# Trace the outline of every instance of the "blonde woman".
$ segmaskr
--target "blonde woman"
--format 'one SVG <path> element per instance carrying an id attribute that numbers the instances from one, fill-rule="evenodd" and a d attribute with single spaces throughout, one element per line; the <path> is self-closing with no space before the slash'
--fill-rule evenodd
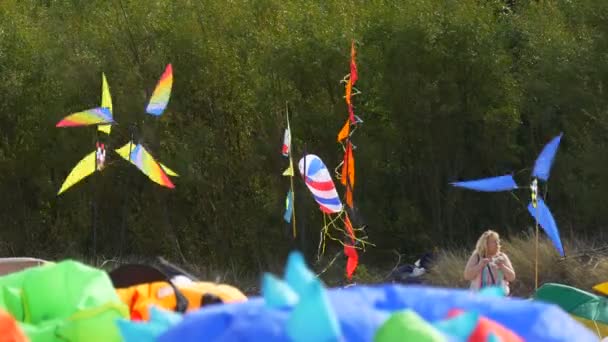
<path id="1" fill-rule="evenodd" d="M 470 289 L 477 290 L 487 286 L 498 286 L 502 287 L 507 295 L 510 293 L 509 283 L 515 280 L 515 273 L 508 256 L 500 251 L 500 238 L 498 233 L 491 230 L 487 230 L 478 239 L 475 250 L 470 257 L 464 271 L 464 279 L 471 282 Z"/>

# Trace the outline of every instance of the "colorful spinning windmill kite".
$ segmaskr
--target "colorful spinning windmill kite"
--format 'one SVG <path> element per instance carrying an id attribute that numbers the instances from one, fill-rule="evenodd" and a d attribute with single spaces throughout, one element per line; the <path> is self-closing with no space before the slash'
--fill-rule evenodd
<path id="1" fill-rule="evenodd" d="M 111 131 L 111 124 L 115 123 L 112 114 L 112 101 L 106 77 L 102 73 L 102 102 L 101 107 L 90 109 L 82 112 L 72 113 L 57 123 L 56 127 L 74 127 L 96 125 L 98 131 L 109 135 Z M 175 172 L 164 165 L 156 161 L 143 145 L 130 142 L 115 150 L 121 157 L 130 162 L 153 181 L 168 188 L 175 188 L 168 176 L 178 176 Z M 59 191 L 58 196 L 71 187 L 96 171 L 102 171 L 106 164 L 106 144 L 97 139 L 96 150 L 88 154 L 81 160 L 77 164 L 67 177 Z M 169 64 L 161 78 L 152 96 L 146 109 L 147 113 L 156 116 L 162 115 L 168 103 L 171 92 L 173 77 L 171 64 Z"/>
<path id="2" fill-rule="evenodd" d="M 108 84 L 105 76 L 102 72 L 102 90 L 101 107 L 99 107 L 71 114 L 66 117 L 56 124 L 56 127 L 73 127 L 97 125 L 97 132 L 102 132 L 109 135 L 111 131 L 111 126 L 114 122 L 112 114 L 112 102 Z M 106 162 L 106 144 L 100 140 L 98 133 L 95 145 L 95 150 L 81 159 L 68 175 L 58 192 L 58 196 L 83 179 L 97 171 L 100 172 L 105 168 Z M 96 258 L 96 228 L 97 206 L 96 201 L 93 201 L 92 229 L 93 231 L 93 254 Z"/>
<path id="3" fill-rule="evenodd" d="M 536 160 L 532 174 L 532 180 L 529 187 L 531 192 L 531 200 L 527 208 L 530 214 L 536 220 L 536 237 L 537 241 L 536 262 L 536 273 L 537 275 L 538 249 L 538 225 L 540 225 L 551 240 L 561 256 L 565 256 L 560 237 L 558 228 L 551 212 L 548 207 L 538 193 L 538 179 L 547 183 L 552 165 L 563 134 L 560 134 L 552 139 L 543 149 Z M 519 188 L 512 175 L 502 175 L 504 176 L 493 177 L 476 180 L 450 183 L 454 186 L 469 189 L 476 191 L 489 192 L 511 191 Z M 536 278 L 536 287 L 538 287 L 538 281 Z"/>
<path id="4" fill-rule="evenodd" d="M 113 119 L 112 110 L 112 100 L 105 74 L 102 73 L 102 90 L 101 107 L 91 109 L 71 114 L 64 118 L 56 124 L 56 127 L 76 127 L 96 125 L 98 130 L 109 135 L 111 131 L 111 125 L 115 123 Z M 96 171 L 101 171 L 105 168 L 106 154 L 105 143 L 99 141 L 99 136 L 96 142 L 96 149 L 81 159 L 68 175 L 58 193 L 58 196 L 80 181 Z"/>
<path id="5" fill-rule="evenodd" d="M 159 185 L 170 188 L 175 187 L 168 176 L 179 176 L 175 172 L 156 160 L 142 144 L 135 144 L 132 137 L 130 141 L 121 147 L 115 150 L 122 158 L 128 161 L 135 166 L 150 179 Z M 157 117 L 163 114 L 167 106 L 171 94 L 173 79 L 172 65 L 168 64 L 157 85 L 150 99 L 146 109 L 146 113 Z"/>

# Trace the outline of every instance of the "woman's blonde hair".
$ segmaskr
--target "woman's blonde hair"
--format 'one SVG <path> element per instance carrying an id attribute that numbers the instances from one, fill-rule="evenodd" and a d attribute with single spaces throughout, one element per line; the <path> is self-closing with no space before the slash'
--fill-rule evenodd
<path id="1" fill-rule="evenodd" d="M 498 233 L 492 230 L 487 230 L 480 236 L 476 244 L 475 251 L 481 258 L 486 257 L 486 255 L 487 241 L 490 236 L 494 236 L 497 240 L 498 244 L 497 248 L 498 248 L 497 252 L 500 252 L 500 237 Z"/>

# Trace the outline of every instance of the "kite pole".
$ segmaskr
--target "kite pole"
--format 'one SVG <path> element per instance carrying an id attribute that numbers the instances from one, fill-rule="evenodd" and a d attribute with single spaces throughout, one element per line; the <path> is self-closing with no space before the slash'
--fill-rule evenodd
<path id="1" fill-rule="evenodd" d="M 538 256 L 539 236 L 539 229 L 538 220 L 536 220 L 536 224 L 535 253 L 535 290 L 538 289 Z M 538 214 L 538 210 L 536 208 L 537 212 Z"/>
<path id="2" fill-rule="evenodd" d="M 292 226 L 293 238 L 296 239 L 296 222 L 295 203 L 295 199 L 294 182 L 293 177 L 294 179 L 293 160 L 292 153 L 291 132 L 289 120 L 288 102 L 286 100 L 286 113 L 287 123 L 289 131 L 290 136 L 289 155 L 289 159 L 291 172 L 290 177 L 291 196 L 292 214 Z"/>
<path id="3" fill-rule="evenodd" d="M 304 142 L 303 153 L 303 173 L 302 178 L 304 182 L 304 184 L 306 184 L 307 172 L 306 157 L 307 153 L 307 144 L 308 143 Z M 305 253 L 306 249 L 306 248 L 305 225 L 301 225 L 301 230 L 302 230 L 300 234 L 301 239 L 301 247 L 303 254 Z M 303 219 L 306 216 L 302 216 Z"/>
<path id="4" fill-rule="evenodd" d="M 538 193 L 538 182 L 536 178 L 534 178 L 530 186 L 531 190 L 531 202 L 536 212 L 535 223 L 535 291 L 538 287 L 538 257 L 539 235 L 538 209 L 537 197 Z"/>
<path id="5" fill-rule="evenodd" d="M 294 183 L 293 179 L 294 175 L 292 148 L 291 130 L 289 120 L 288 102 L 286 100 L 286 118 L 287 126 L 284 133 L 283 142 L 281 152 L 282 156 L 288 158 L 289 162 L 287 169 L 281 175 L 290 177 L 290 189 L 287 194 L 285 207 L 285 211 L 283 218 L 287 223 L 291 223 L 293 238 L 295 240 L 297 235 L 296 231 L 295 200 Z"/>
<path id="6" fill-rule="evenodd" d="M 128 210 L 128 206 L 129 202 L 127 198 L 129 192 L 125 192 L 123 205 L 123 212 L 121 232 L 120 255 L 122 255 L 123 250 L 125 246 L 126 226 L 125 222 L 127 221 Z M 129 143 L 128 162 L 131 163 L 132 161 L 131 157 L 133 145 L 134 135 L 135 137 L 136 124 L 133 123 L 129 125 L 129 132 L 130 138 Z"/>
<path id="7" fill-rule="evenodd" d="M 96 263 L 96 242 L 97 236 L 96 232 L 97 228 L 96 226 L 97 216 L 97 205 L 96 201 L 97 185 L 98 181 L 94 178 L 93 183 L 92 209 L 92 230 L 93 238 L 92 236 L 93 252 L 93 257 L 95 265 Z M 94 170 L 96 171 L 98 167 L 99 137 L 98 131 L 96 126 L 96 145 L 94 163 Z"/>
<path id="8" fill-rule="evenodd" d="M 293 176 L 290 177 L 290 178 L 292 197 L 292 218 L 293 222 L 292 227 L 293 237 L 295 240 L 297 231 L 296 228 L 296 222 L 295 203 L 295 198 L 294 185 Z"/>

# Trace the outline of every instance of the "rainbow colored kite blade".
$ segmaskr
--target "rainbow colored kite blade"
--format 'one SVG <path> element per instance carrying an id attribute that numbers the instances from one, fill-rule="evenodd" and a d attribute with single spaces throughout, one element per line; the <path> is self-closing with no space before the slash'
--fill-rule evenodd
<path id="1" fill-rule="evenodd" d="M 84 111 L 71 114 L 66 117 L 56 124 L 56 127 L 73 127 L 114 123 L 110 110 L 107 108 L 99 107 Z"/>
<path id="2" fill-rule="evenodd" d="M 65 180 L 57 195 L 61 194 L 71 187 L 85 178 L 95 172 L 96 163 L 95 160 L 96 155 L 96 151 L 93 151 L 80 160 L 77 164 L 72 170 Z"/>
<path id="3" fill-rule="evenodd" d="M 165 165 L 159 162 L 160 167 L 161 167 L 166 174 L 172 177 L 178 177 L 179 175 L 174 171 Z"/>
<path id="4" fill-rule="evenodd" d="M 122 147 L 116 150 L 117 153 L 126 160 L 131 162 L 134 165 L 149 178 L 156 183 L 164 187 L 173 188 L 175 187 L 161 166 L 142 145 L 129 142 Z"/>
<path id="5" fill-rule="evenodd" d="M 146 113 L 153 115 L 158 116 L 162 115 L 168 103 L 171 94 L 173 79 L 172 65 L 168 64 L 155 89 L 152 95 L 149 103 L 146 109 Z"/>
<path id="6" fill-rule="evenodd" d="M 110 116 L 112 116 L 112 102 L 111 95 L 109 89 L 109 88 L 105 74 L 102 73 L 102 92 L 101 107 L 104 108 L 108 108 L 110 113 Z M 111 125 L 99 125 L 98 127 L 98 131 L 100 131 L 109 135 L 111 131 Z"/>

